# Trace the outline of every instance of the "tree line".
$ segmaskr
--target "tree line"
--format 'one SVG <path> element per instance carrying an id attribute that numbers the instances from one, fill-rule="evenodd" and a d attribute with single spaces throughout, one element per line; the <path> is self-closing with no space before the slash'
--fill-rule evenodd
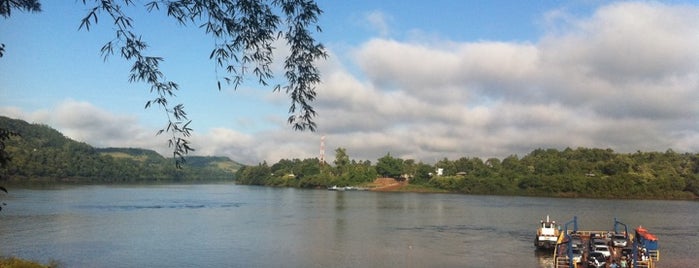
<path id="1" fill-rule="evenodd" d="M 537 149 L 522 157 L 511 155 L 502 159 L 494 158 L 463 157 L 453 160 L 445 158 L 433 164 L 395 157 L 388 153 L 373 163 L 367 160 L 361 161 L 351 159 L 345 148 L 336 148 L 333 163 L 321 163 L 318 158 L 298 159 L 282 159 L 272 165 L 264 162 L 251 166 L 243 166 L 225 157 L 188 157 L 185 169 L 175 168 L 172 159 L 166 158 L 153 151 L 135 148 L 95 148 L 87 144 L 70 140 L 52 128 L 0 116 L 0 128 L 22 135 L 3 135 L 3 159 L 11 161 L 0 166 L 0 182 L 65 182 L 88 183 L 179 182 L 222 180 L 235 180 L 240 184 L 311 188 L 367 185 L 380 177 L 388 177 L 406 181 L 410 184 L 431 189 L 461 193 L 478 194 L 621 198 L 693 199 L 699 196 L 699 154 L 679 153 L 669 150 L 662 152 L 617 153 L 610 149 L 583 148 L 558 150 L 554 149 Z"/>
<path id="2" fill-rule="evenodd" d="M 334 163 L 322 163 L 317 159 L 283 159 L 271 165 L 265 162 L 239 169 L 236 174 L 237 182 L 242 184 L 313 188 L 367 184 L 379 177 L 388 177 L 407 181 L 411 184 L 457 193 L 476 194 L 544 196 L 610 198 L 696 199 L 699 195 L 699 154 L 677 153 L 671 150 L 660 152 L 617 153 L 610 149 L 584 148 L 558 150 L 554 149 L 537 149 L 522 157 L 513 154 L 503 159 L 493 158 L 464 157 L 454 160 L 445 158 L 432 165 L 410 159 L 402 159 L 387 154 L 377 160 L 376 164 L 366 161 L 350 160 L 345 148 L 337 148 Z"/>
<path id="3" fill-rule="evenodd" d="M 4 139 L 4 152 L 10 161 L 0 167 L 0 181 L 16 183 L 35 182 L 107 183 L 168 182 L 186 182 L 220 180 L 233 180 L 234 172 L 240 165 L 225 157 L 188 157 L 189 163 L 183 168 L 176 168 L 173 158 L 165 158 L 154 151 L 136 148 L 95 148 L 88 144 L 72 140 L 64 136 L 59 132 L 45 125 L 31 124 L 23 121 L 0 116 L 0 127 L 20 134 Z"/>

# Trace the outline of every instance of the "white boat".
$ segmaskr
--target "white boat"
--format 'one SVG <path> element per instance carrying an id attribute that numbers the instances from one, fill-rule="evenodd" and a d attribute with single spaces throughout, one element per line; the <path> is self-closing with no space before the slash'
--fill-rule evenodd
<path id="1" fill-rule="evenodd" d="M 538 250 L 539 249 L 551 250 L 555 248 L 559 234 L 559 227 L 555 221 L 550 220 L 549 216 L 547 215 L 545 220 L 541 220 L 537 232 L 534 243 Z"/>
<path id="2" fill-rule="evenodd" d="M 331 187 L 326 188 L 330 191 L 345 191 L 345 187 L 339 187 L 335 185 Z"/>

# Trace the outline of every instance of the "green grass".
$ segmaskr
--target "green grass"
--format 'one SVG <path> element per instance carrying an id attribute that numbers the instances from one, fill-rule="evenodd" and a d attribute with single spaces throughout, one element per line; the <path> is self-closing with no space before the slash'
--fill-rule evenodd
<path id="1" fill-rule="evenodd" d="M 46 268 L 59 267 L 58 263 L 54 261 L 51 262 L 47 265 L 41 264 L 37 262 L 18 258 L 14 257 L 0 257 L 0 268 Z"/>

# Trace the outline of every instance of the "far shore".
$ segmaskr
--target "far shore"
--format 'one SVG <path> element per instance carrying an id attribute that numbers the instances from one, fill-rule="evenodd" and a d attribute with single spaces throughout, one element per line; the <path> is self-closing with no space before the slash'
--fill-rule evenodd
<path id="1" fill-rule="evenodd" d="M 152 181 L 130 182 L 87 182 L 75 180 L 44 180 L 34 179 L 29 181 L 7 180 L 0 181 L 0 186 L 4 187 L 11 193 L 13 188 L 29 188 L 40 189 L 45 188 L 49 189 L 62 187 L 99 185 L 110 186 L 138 186 L 177 185 L 219 184 L 236 184 L 236 181 L 230 179 L 194 181 Z M 407 181 L 401 181 L 391 178 L 378 178 L 372 182 L 357 186 L 375 192 L 434 193 L 467 194 L 472 195 L 499 195 L 486 193 L 480 194 L 456 192 L 419 184 L 412 184 Z M 648 200 L 682 200 L 699 201 L 699 196 L 667 196 L 663 198 L 604 198 L 588 196 L 575 193 L 557 193 L 549 195 L 531 193 L 533 194 L 522 194 L 500 195 L 505 196 L 549 197 L 552 198 L 580 198 L 603 199 Z M 265 187 L 278 187 L 276 186 L 262 186 Z M 0 194 L 0 199 L 2 198 L 2 194 Z"/>

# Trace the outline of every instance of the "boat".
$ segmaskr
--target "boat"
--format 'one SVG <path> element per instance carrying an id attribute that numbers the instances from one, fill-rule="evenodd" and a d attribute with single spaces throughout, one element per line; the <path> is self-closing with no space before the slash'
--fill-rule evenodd
<path id="1" fill-rule="evenodd" d="M 544 250 L 551 250 L 555 247 L 557 240 L 559 236 L 559 227 L 555 221 L 550 220 L 549 215 L 547 215 L 545 220 L 542 219 L 538 228 L 535 239 L 534 244 L 537 249 Z"/>
<path id="2" fill-rule="evenodd" d="M 335 185 L 331 187 L 326 188 L 330 191 L 345 191 L 346 187 L 339 187 Z"/>
<path id="3" fill-rule="evenodd" d="M 641 226 L 640 226 L 635 229 L 636 234 L 637 242 L 641 249 L 641 254 L 645 255 L 645 257 L 654 260 L 658 261 L 660 258 L 660 253 L 658 245 L 658 241 L 657 237 Z"/>
<path id="4" fill-rule="evenodd" d="M 573 219 L 563 225 L 554 248 L 554 268 L 564 268 L 591 267 L 592 265 L 590 256 L 600 253 L 595 250 L 599 243 L 608 244 L 609 256 L 604 257 L 605 264 L 615 263 L 622 267 L 645 268 L 654 268 L 656 263 L 660 258 L 660 254 L 657 237 L 641 226 L 635 229 L 635 234 L 630 234 L 627 225 L 615 219 L 613 229 L 609 230 L 578 230 L 577 217 L 573 217 Z M 572 229 L 568 229 L 570 224 L 572 224 Z M 619 239 L 625 239 L 628 241 L 619 241 Z"/>
<path id="5" fill-rule="evenodd" d="M 367 191 L 368 189 L 363 187 L 349 186 L 339 187 L 335 185 L 334 186 L 328 187 L 327 186 L 327 190 L 332 191 Z"/>

